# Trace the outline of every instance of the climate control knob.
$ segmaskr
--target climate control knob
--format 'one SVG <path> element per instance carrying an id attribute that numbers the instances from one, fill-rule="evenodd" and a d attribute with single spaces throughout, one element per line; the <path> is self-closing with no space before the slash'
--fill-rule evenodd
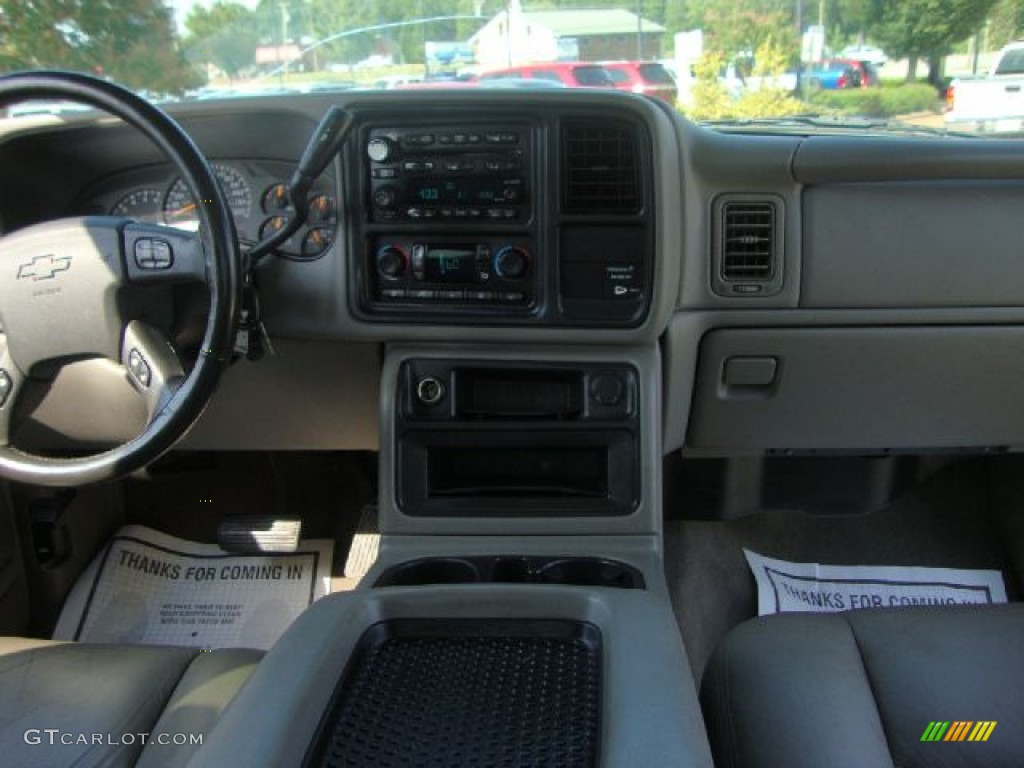
<path id="1" fill-rule="evenodd" d="M 385 245 L 379 249 L 376 255 L 377 267 L 379 274 L 385 278 L 394 280 L 402 277 L 406 269 L 407 261 L 405 253 L 398 247 L 389 245 Z"/>
<path id="2" fill-rule="evenodd" d="M 521 279 L 527 274 L 529 267 L 529 256 L 523 248 L 508 246 L 498 250 L 493 259 L 494 274 L 504 279 Z"/>

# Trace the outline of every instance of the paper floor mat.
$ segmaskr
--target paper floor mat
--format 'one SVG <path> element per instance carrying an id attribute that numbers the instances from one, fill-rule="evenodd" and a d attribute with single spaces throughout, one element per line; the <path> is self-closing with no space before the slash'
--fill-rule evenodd
<path id="1" fill-rule="evenodd" d="M 141 526 L 124 526 L 77 580 L 64 606 L 53 639 L 97 642 L 181 645 L 210 649 L 232 647 L 268 649 L 300 613 L 330 590 L 333 543 L 328 540 L 303 540 L 298 552 L 289 554 L 239 555 L 226 553 L 216 545 L 190 542 Z"/>
<path id="2" fill-rule="evenodd" d="M 789 562 L 766 557 L 744 548 L 744 554 L 757 582 L 759 615 L 796 611 L 813 612 L 831 612 L 869 608 L 992 603 L 1005 603 L 1007 599 L 1001 572 L 996 570 L 961 569 L 907 566 L 841 566 Z"/>

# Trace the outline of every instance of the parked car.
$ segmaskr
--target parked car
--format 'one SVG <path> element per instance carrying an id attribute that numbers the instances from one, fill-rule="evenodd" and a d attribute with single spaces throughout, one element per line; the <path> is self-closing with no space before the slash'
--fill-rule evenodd
<path id="1" fill-rule="evenodd" d="M 877 66 L 882 66 L 888 61 L 888 57 L 881 49 L 874 46 L 866 45 L 853 45 L 842 49 L 839 53 L 839 57 L 854 60 L 866 61 Z"/>
<path id="2" fill-rule="evenodd" d="M 589 87 L 612 88 L 616 86 L 605 68 L 598 64 L 581 62 L 552 62 L 548 63 L 526 65 L 486 72 L 479 75 L 478 79 L 482 81 L 511 78 L 521 78 L 553 81 L 572 87 Z"/>
<path id="3" fill-rule="evenodd" d="M 862 87 L 862 63 L 843 59 L 830 59 L 810 66 L 801 76 L 801 84 L 805 85 L 809 90 L 838 90 Z"/>
<path id="4" fill-rule="evenodd" d="M 675 80 L 669 72 L 659 61 L 620 61 L 601 63 L 617 89 L 659 98 L 670 104 L 675 104 L 678 97 L 678 88 Z"/>
<path id="5" fill-rule="evenodd" d="M 1007 45 L 1001 50 L 988 75 L 980 78 L 958 78 L 949 85 L 946 92 L 946 123 L 960 127 L 973 128 L 984 131 L 1024 131 L 1024 40 Z"/>

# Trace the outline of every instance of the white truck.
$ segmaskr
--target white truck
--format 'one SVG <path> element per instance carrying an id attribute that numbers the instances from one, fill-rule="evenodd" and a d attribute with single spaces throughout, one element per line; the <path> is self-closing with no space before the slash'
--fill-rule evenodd
<path id="1" fill-rule="evenodd" d="M 989 132 L 1024 132 L 1024 40 L 1008 44 L 1000 51 L 988 75 L 976 78 L 958 78 L 951 83 L 946 94 L 947 109 L 945 119 L 947 126 Z"/>

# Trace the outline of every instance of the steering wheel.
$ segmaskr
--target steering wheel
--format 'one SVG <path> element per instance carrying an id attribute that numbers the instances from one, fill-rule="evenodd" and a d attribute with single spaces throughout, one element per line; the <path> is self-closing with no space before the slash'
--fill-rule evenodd
<path id="1" fill-rule="evenodd" d="M 200 226 L 197 234 L 105 216 L 66 218 L 25 227 L 0 239 L 0 476 L 28 483 L 51 486 L 71 486 L 112 479 L 143 468 L 173 446 L 200 416 L 230 358 L 235 338 L 240 288 L 239 246 L 231 211 L 208 163 L 183 129 L 162 111 L 126 89 L 100 79 L 76 73 L 42 71 L 0 76 L 0 107 L 26 99 L 68 100 L 87 104 L 114 115 L 145 134 L 175 166 L 194 198 Z M 140 435 L 108 451 L 87 456 L 55 458 L 32 454 L 10 445 L 11 415 L 26 378 L 40 365 L 52 365 L 93 357 L 107 358 L 123 365 L 124 375 L 146 400 L 147 423 Z M 122 297 L 125 288 L 139 284 L 194 282 L 206 283 L 210 307 L 199 356 L 187 373 L 164 333 L 134 317 Z"/>

